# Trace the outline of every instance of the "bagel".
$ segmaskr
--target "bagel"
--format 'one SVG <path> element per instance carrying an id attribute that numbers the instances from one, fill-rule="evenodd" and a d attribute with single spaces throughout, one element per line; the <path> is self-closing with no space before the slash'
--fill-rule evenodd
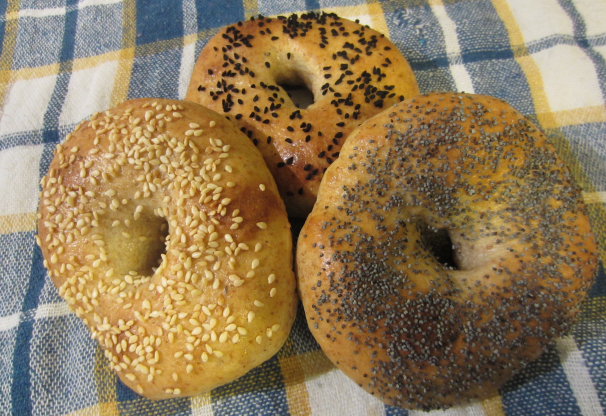
<path id="1" fill-rule="evenodd" d="M 364 120 L 397 102 L 420 93 L 410 66 L 394 44 L 377 31 L 333 14 L 308 13 L 286 17 L 268 18 L 260 17 L 225 27 L 206 44 L 195 65 L 185 99 L 199 103 L 225 115 L 250 138 L 261 152 L 275 179 L 290 216 L 305 217 L 312 209 L 324 171 L 338 156 L 343 142 L 349 133 Z M 284 88 L 288 85 L 304 85 L 313 93 L 314 103 L 304 109 L 297 107 Z"/>
<path id="2" fill-rule="evenodd" d="M 295 269 L 309 328 L 327 356 L 350 378 L 386 403 L 410 409 L 432 410 L 492 396 L 498 388 L 570 328 L 597 270 L 597 249 L 579 187 L 542 132 L 505 102 L 482 95 L 432 93 L 407 100 L 370 119 L 348 137 L 338 160 L 326 171 L 315 206 L 299 235 Z"/>
<path id="3" fill-rule="evenodd" d="M 49 275 L 75 314 L 82 319 L 103 348 L 111 366 L 123 382 L 139 394 L 152 399 L 191 396 L 234 380 L 275 354 L 287 338 L 296 313 L 297 298 L 292 263 L 292 241 L 286 212 L 272 177 L 252 143 L 222 116 L 195 103 L 161 99 L 139 99 L 125 102 L 80 124 L 56 150 L 47 175 L 43 179 L 38 219 L 38 240 Z"/>

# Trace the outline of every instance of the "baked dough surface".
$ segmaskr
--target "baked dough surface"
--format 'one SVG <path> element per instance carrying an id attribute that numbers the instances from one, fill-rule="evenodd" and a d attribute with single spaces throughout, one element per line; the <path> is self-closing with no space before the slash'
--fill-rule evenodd
<path id="1" fill-rule="evenodd" d="M 122 381 L 140 394 L 153 399 L 195 395 L 231 381 L 273 356 L 286 340 L 295 316 L 297 301 L 292 263 L 292 244 L 289 221 L 272 177 L 251 142 L 222 116 L 195 103 L 160 99 L 132 100 L 81 123 L 56 150 L 48 174 L 43 178 L 39 217 L 39 241 L 50 276 L 73 311 L 85 322 Z"/>
<path id="2" fill-rule="evenodd" d="M 327 356 L 360 386 L 391 405 L 428 410 L 442 408 L 490 396 L 522 367 L 539 356 L 558 337 L 569 330 L 597 271 L 597 248 L 578 186 L 551 144 L 533 124 L 501 100 L 485 96 L 447 93 L 422 95 L 405 101 L 368 120 L 348 138 L 337 161 L 329 167 L 321 184 L 317 202 L 298 238 L 296 265 L 299 289 L 310 329 Z"/>
<path id="3" fill-rule="evenodd" d="M 305 217 L 312 209 L 324 171 L 339 155 L 340 149 L 349 133 L 363 121 L 395 103 L 419 93 L 415 77 L 408 63 L 395 45 L 379 32 L 333 14 L 308 13 L 298 16 L 253 19 L 225 27 L 206 44 L 196 63 L 185 99 L 199 103 L 225 115 L 250 138 L 261 152 L 275 179 L 290 216 Z M 305 85 L 314 96 L 314 103 L 304 109 L 297 108 L 284 88 L 289 85 Z"/>

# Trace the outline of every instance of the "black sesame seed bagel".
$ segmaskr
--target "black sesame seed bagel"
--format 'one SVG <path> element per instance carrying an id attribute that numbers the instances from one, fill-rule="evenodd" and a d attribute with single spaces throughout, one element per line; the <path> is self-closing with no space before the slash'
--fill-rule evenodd
<path id="1" fill-rule="evenodd" d="M 85 322 L 122 381 L 138 393 L 152 399 L 195 395 L 231 381 L 270 358 L 287 339 L 296 311 L 295 279 L 292 269 L 292 242 L 287 216 L 276 186 L 258 151 L 249 140 L 222 116 L 195 103 L 158 99 L 140 99 L 126 102 L 79 125 L 56 150 L 47 176 L 43 177 L 39 217 L 39 242 L 50 276 L 74 312 Z"/>
<path id="2" fill-rule="evenodd" d="M 416 81 L 409 64 L 394 45 L 383 35 L 376 31 L 333 14 L 308 13 L 300 16 L 269 18 L 261 17 L 224 28 L 206 44 L 196 63 L 185 99 L 197 102 L 225 115 L 249 137 L 261 152 L 277 183 L 289 215 L 303 217 L 311 212 L 324 171 L 338 156 L 343 142 L 349 133 L 363 121 L 395 103 L 419 93 Z M 313 94 L 315 102 L 305 109 L 297 108 L 282 85 L 306 85 Z"/>
<path id="3" fill-rule="evenodd" d="M 537 358 L 552 341 L 569 330 L 591 283 L 597 267 L 596 245 L 579 191 L 570 172 L 543 135 L 535 126 L 505 103 L 492 97 L 448 93 L 419 96 L 398 104 L 367 121 L 349 136 L 337 161 L 326 171 L 315 206 L 300 234 L 297 249 L 297 271 L 299 288 L 311 331 L 329 358 L 360 386 L 387 403 L 411 409 L 437 409 L 487 397 L 527 363 Z"/>

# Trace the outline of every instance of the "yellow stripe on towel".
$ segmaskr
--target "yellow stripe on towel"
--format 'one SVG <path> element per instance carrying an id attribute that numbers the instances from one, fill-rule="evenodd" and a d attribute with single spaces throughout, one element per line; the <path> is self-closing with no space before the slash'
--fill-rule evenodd
<path id="1" fill-rule="evenodd" d="M 259 14 L 258 8 L 258 4 L 257 0 L 243 0 L 244 16 L 246 20 L 250 19 L 250 18 Z"/>
<path id="2" fill-rule="evenodd" d="M 110 101 L 110 107 L 113 107 L 123 102 L 127 99 L 130 85 L 130 76 L 134 62 L 136 41 L 136 7 L 135 0 L 125 0 L 123 3 L 123 34 L 122 49 L 120 52 L 119 65 Z"/>
<path id="3" fill-rule="evenodd" d="M 539 123 L 545 128 L 556 125 L 555 119 L 551 110 L 545 90 L 543 78 L 539 68 L 534 59 L 527 50 L 524 40 L 522 32 L 509 6 L 506 1 L 496 0 L 492 0 L 493 7 L 499 16 L 508 32 L 510 44 L 516 61 L 520 66 L 526 77 Z"/>
<path id="4" fill-rule="evenodd" d="M 9 83 L 12 81 L 12 73 L 11 68 L 13 64 L 14 51 L 17 37 L 19 20 L 17 19 L 10 19 L 11 15 L 18 12 L 20 8 L 20 0 L 9 0 L 5 16 L 6 20 L 2 46 L 2 52 L 0 56 L 0 102 L 4 102 Z"/>
<path id="5" fill-rule="evenodd" d="M 587 204 L 589 204 L 606 203 L 606 192 L 583 192 L 582 194 L 584 202 Z"/>
<path id="6" fill-rule="evenodd" d="M 306 381 L 334 369 L 334 366 L 321 350 L 318 350 L 307 353 L 283 357 L 279 357 L 282 374 L 284 378 L 287 399 L 289 407 L 289 411 L 291 415 L 304 416 L 311 415 L 311 411 L 310 400 L 306 385 Z M 290 339 L 286 342 L 292 342 Z"/>
<path id="7" fill-rule="evenodd" d="M 36 212 L 29 212 L 31 213 L 17 214 L 12 214 L 0 216 L 0 234 L 6 234 L 18 232 L 30 232 L 36 229 Z"/>
<path id="8" fill-rule="evenodd" d="M 487 399 L 482 402 L 482 406 L 486 416 L 505 416 L 505 412 L 502 403 L 500 395 L 489 399 Z"/>

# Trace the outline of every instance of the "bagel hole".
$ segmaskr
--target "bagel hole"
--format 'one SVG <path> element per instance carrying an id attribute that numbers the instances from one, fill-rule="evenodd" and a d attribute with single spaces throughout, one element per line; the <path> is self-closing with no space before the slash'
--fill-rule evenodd
<path id="1" fill-rule="evenodd" d="M 103 238 L 108 248 L 108 261 L 117 276 L 129 274 L 132 276 L 134 271 L 138 276 L 152 276 L 162 261 L 162 255 L 167 253 L 167 238 L 169 231 L 169 225 L 166 219 L 144 211 L 138 220 L 125 224 L 124 218 L 116 219 L 108 216 L 104 221 L 108 221 L 104 229 Z"/>
<path id="2" fill-rule="evenodd" d="M 169 232 L 169 225 L 165 218 L 153 218 L 153 221 L 149 221 L 150 228 L 147 240 L 142 244 L 146 244 L 144 252 L 143 251 L 144 258 L 141 259 L 140 265 L 137 271 L 142 275 L 147 276 L 153 275 L 162 261 L 162 255 L 167 253 L 167 243 L 166 239 Z"/>
<path id="3" fill-rule="evenodd" d="M 302 83 L 298 83 L 293 85 L 287 84 L 279 84 L 279 86 L 285 90 L 297 108 L 301 109 L 305 109 L 314 103 L 314 96 L 311 90 L 307 86 Z"/>
<path id="4" fill-rule="evenodd" d="M 455 253 L 453 249 L 453 243 L 447 229 L 438 229 L 431 227 L 424 223 L 419 224 L 422 245 L 436 258 L 439 263 L 446 267 L 449 267 L 455 270 L 459 270 L 455 259 Z"/>

